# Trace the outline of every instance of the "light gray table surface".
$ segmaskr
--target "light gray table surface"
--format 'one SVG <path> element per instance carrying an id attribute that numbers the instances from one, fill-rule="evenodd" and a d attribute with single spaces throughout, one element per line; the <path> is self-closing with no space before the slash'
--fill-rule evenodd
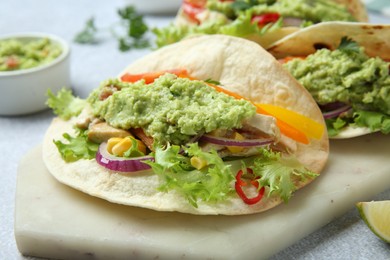
<path id="1" fill-rule="evenodd" d="M 117 20 L 116 10 L 126 5 L 126 1 L 80 0 L 65 1 L 35 0 L 0 0 L 0 34 L 35 31 L 53 33 L 65 39 L 71 46 L 71 76 L 72 86 L 78 96 L 84 97 L 103 80 L 115 76 L 128 64 L 151 50 L 140 50 L 121 53 L 117 47 L 117 43 L 107 34 L 102 34 L 100 43 L 96 45 L 80 45 L 73 43 L 73 37 L 81 29 L 88 18 L 94 16 L 97 24 L 100 28 L 107 27 Z M 0 178 L 0 259 L 27 259 L 21 256 L 17 248 L 14 237 L 14 208 L 17 166 L 23 155 L 42 142 L 43 136 L 53 116 L 49 110 L 30 115 L 15 117 L 0 117 L 0 163 L 1 167 Z M 356 209 L 350 209 L 347 213 L 305 238 L 275 255 L 271 259 L 390 259 L 390 245 L 384 243 L 371 233 L 360 217 Z M 173 18 L 173 14 L 164 16 L 148 15 L 145 20 L 152 27 L 159 27 L 169 24 Z M 370 22 L 381 23 L 390 23 L 390 18 L 370 13 Z M 371 199 L 380 200 L 390 199 L 390 189 Z"/>

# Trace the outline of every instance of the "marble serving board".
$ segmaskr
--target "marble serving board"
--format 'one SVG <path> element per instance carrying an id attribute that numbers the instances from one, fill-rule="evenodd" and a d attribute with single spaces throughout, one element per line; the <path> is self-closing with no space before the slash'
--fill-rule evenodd
<path id="1" fill-rule="evenodd" d="M 315 180 L 312 184 L 297 192 L 288 204 L 284 204 L 266 212 L 247 216 L 199 216 L 168 212 L 158 212 L 151 210 L 114 204 L 82 193 L 57 182 L 46 169 L 41 158 L 41 147 L 36 148 L 28 153 L 21 161 L 18 170 L 15 212 L 15 237 L 19 251 L 24 255 L 61 259 L 227 259 L 261 259 L 269 257 L 318 229 L 352 208 L 357 201 L 368 200 L 378 193 L 390 188 L 390 136 L 375 134 L 347 140 L 331 140 L 331 152 L 328 164 L 322 175 Z"/>

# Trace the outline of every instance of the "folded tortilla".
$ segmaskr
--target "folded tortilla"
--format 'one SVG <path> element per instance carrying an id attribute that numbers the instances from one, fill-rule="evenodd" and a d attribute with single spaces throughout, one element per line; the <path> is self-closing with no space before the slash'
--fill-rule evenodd
<path id="1" fill-rule="evenodd" d="M 280 28 L 276 30 L 271 30 L 262 35 L 256 34 L 249 34 L 242 37 L 256 42 L 262 46 L 262 47 L 267 48 L 275 42 L 291 34 L 301 30 L 301 27 L 291 25 Z M 344 5 L 356 20 L 358 22 L 368 22 L 368 16 L 366 8 L 364 4 L 359 0 L 327 0 L 330 2 L 335 2 L 341 5 Z M 182 8 L 180 8 L 175 19 L 175 26 L 180 27 L 184 27 L 199 26 L 196 22 L 186 16 Z M 200 13 L 200 17 L 207 16 L 211 16 L 207 19 L 213 19 L 213 16 L 217 16 L 214 19 L 219 16 L 223 16 L 222 14 L 218 15 L 214 14 L 209 14 L 205 15 Z M 312 1 L 314 6 L 316 1 Z"/>
<path id="2" fill-rule="evenodd" d="M 215 35 L 191 38 L 160 49 L 136 61 L 125 69 L 121 74 L 128 72 L 136 74 L 154 71 L 160 71 L 175 68 L 186 68 L 190 75 L 196 78 L 205 80 L 210 78 L 218 81 L 229 89 L 255 102 L 272 104 L 292 110 L 304 115 L 324 125 L 321 112 L 311 96 L 295 79 L 291 77 L 273 57 L 257 44 L 243 39 L 228 36 Z M 207 203 L 200 201 L 197 208 L 189 204 L 187 200 L 175 191 L 161 192 L 156 189 L 163 183 L 151 170 L 129 175 L 110 171 L 100 165 L 93 159 L 66 163 L 62 158 L 52 140 L 62 140 L 62 134 L 66 132 L 72 132 L 72 120 L 64 121 L 55 117 L 46 134 L 43 146 L 43 159 L 50 173 L 59 181 L 74 188 L 94 196 L 116 203 L 147 208 L 162 211 L 175 211 L 194 214 L 207 215 L 236 215 L 249 214 L 264 211 L 274 207 L 283 201 L 277 195 L 266 196 L 258 203 L 250 206 L 246 204 L 237 196 L 220 203 Z M 305 166 L 316 173 L 320 173 L 327 161 L 329 148 L 326 131 L 320 139 L 314 139 L 307 145 L 296 143 L 296 157 Z M 307 185 L 312 179 L 296 183 L 297 189 Z"/>
<path id="3" fill-rule="evenodd" d="M 290 56 L 305 57 L 316 52 L 318 49 L 323 48 L 334 50 L 339 46 L 341 38 L 346 36 L 357 42 L 359 46 L 364 47 L 365 53 L 371 57 L 379 57 L 386 61 L 390 60 L 390 25 L 384 24 L 354 23 L 348 22 L 325 22 L 304 29 L 298 32 L 292 34 L 276 42 L 267 49 L 275 58 L 280 59 Z M 372 133 L 373 131 L 365 127 L 355 127 L 347 126 L 339 134 L 330 138 L 335 139 L 341 139 L 350 138 Z"/>

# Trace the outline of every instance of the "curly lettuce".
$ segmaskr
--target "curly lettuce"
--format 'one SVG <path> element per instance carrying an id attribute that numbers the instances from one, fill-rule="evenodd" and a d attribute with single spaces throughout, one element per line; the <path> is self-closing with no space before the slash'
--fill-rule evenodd
<path id="1" fill-rule="evenodd" d="M 281 153 L 272 151 L 265 149 L 261 149 L 261 155 L 256 158 L 253 163 L 252 169 L 255 175 L 259 177 L 258 181 L 260 186 L 264 186 L 269 187 L 269 191 L 268 196 L 276 193 L 282 198 L 284 202 L 288 202 L 296 188 L 295 181 L 304 181 L 310 178 L 314 178 L 319 175 L 307 169 L 293 156 L 282 156 Z"/>
<path id="2" fill-rule="evenodd" d="M 164 191 L 175 190 L 183 195 L 189 202 L 192 206 L 197 207 L 199 200 L 207 202 L 216 202 L 225 200 L 234 189 L 230 184 L 234 178 L 229 165 L 225 164 L 215 151 L 211 152 L 204 152 L 199 148 L 196 142 L 183 149 L 189 156 L 182 155 L 180 146 L 175 145 L 169 146 L 165 149 L 157 148 L 155 152 L 155 162 L 145 162 L 152 167 L 154 172 L 162 177 L 166 182 L 158 189 Z M 202 160 L 206 160 L 208 166 L 200 170 L 193 167 L 190 161 L 190 156 L 197 156 Z"/>
<path id="3" fill-rule="evenodd" d="M 66 141 L 64 142 L 57 140 L 53 140 L 53 141 L 65 162 L 73 162 L 82 159 L 94 159 L 98 150 L 99 144 L 89 141 L 87 133 L 87 130 L 76 129 L 76 135 L 72 137 L 69 133 L 64 133 L 63 136 Z"/>
<path id="4" fill-rule="evenodd" d="M 62 119 L 67 120 L 74 116 L 76 116 L 80 113 L 87 103 L 86 100 L 73 96 L 71 89 L 62 88 L 56 95 L 49 89 L 47 93 L 48 98 L 46 103 L 53 111 L 56 115 Z"/>

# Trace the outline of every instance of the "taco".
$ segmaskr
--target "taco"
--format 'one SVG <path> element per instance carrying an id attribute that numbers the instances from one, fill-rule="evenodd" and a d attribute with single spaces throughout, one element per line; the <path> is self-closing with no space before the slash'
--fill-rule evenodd
<path id="1" fill-rule="evenodd" d="M 44 138 L 43 159 L 50 173 L 59 181 L 91 195 L 116 203 L 164 211 L 176 211 L 194 214 L 213 215 L 217 214 L 232 215 L 249 214 L 268 210 L 283 202 L 287 202 L 295 191 L 310 183 L 322 170 L 328 158 L 328 140 L 322 114 L 310 94 L 282 68 L 276 59 L 255 43 L 236 37 L 213 35 L 192 38 L 160 49 L 138 60 L 125 69 L 118 78 L 106 80 L 85 99 L 76 98 L 64 90 L 56 95 L 49 94 L 48 104 L 60 116 L 53 120 Z"/>
<path id="2" fill-rule="evenodd" d="M 184 0 L 174 22 L 170 25 L 166 27 L 154 29 L 154 33 L 157 35 L 156 43 L 158 47 L 173 43 L 190 36 L 198 34 L 222 34 L 241 37 L 254 41 L 266 48 L 274 42 L 304 27 L 326 21 L 342 21 L 363 22 L 367 22 L 367 13 L 365 7 L 360 0 L 258 0 L 240 0 L 232 1 L 210 0 Z"/>
<path id="3" fill-rule="evenodd" d="M 389 75 L 390 57 L 390 25 L 336 22 L 327 22 L 310 27 L 289 36 L 270 47 L 269 51 L 283 62 L 285 67 L 303 86 L 307 88 L 321 108 L 327 123 L 329 136 L 333 138 L 349 138 L 379 131 L 385 134 L 390 133 L 390 79 Z"/>

